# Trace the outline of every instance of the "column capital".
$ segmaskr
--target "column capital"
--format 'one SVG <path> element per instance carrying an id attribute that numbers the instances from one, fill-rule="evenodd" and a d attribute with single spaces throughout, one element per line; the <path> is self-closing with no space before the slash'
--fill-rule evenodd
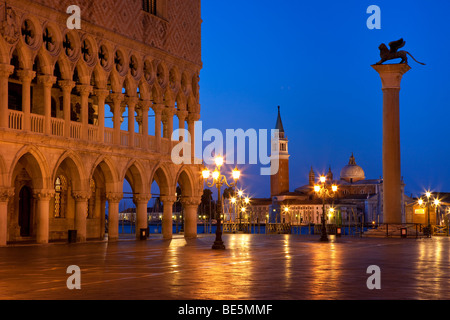
<path id="1" fill-rule="evenodd" d="M 0 64 L 0 77 L 9 77 L 14 71 L 14 66 L 12 65 L 4 64 Z"/>
<path id="2" fill-rule="evenodd" d="M 51 75 L 39 75 L 38 77 L 37 75 L 38 83 L 43 85 L 45 87 L 51 87 L 56 83 L 57 79 L 57 78 Z"/>
<path id="3" fill-rule="evenodd" d="M 126 103 L 129 105 L 136 106 L 139 102 L 139 98 L 135 96 L 127 96 L 126 99 Z"/>
<path id="4" fill-rule="evenodd" d="M 152 106 L 152 102 L 149 100 L 140 100 L 139 102 L 139 106 L 144 112 L 148 112 L 151 106 Z"/>
<path id="5" fill-rule="evenodd" d="M 33 197 L 38 200 L 48 201 L 52 198 L 53 198 L 55 194 L 55 190 L 47 189 L 42 189 L 38 190 L 34 190 Z"/>
<path id="6" fill-rule="evenodd" d="M 157 103 L 155 104 L 154 104 L 150 107 L 154 110 L 155 114 L 161 114 L 165 108 L 165 105 L 163 104 Z"/>
<path id="7" fill-rule="evenodd" d="M 200 114 L 198 113 L 192 113 L 190 112 L 188 116 L 188 117 L 187 121 L 190 122 L 195 122 L 200 120 Z"/>
<path id="8" fill-rule="evenodd" d="M 110 95 L 110 91 L 107 89 L 94 89 L 93 92 L 95 95 L 96 96 L 101 99 L 105 99 Z"/>
<path id="9" fill-rule="evenodd" d="M 182 205 L 185 207 L 197 207 L 200 205 L 201 201 L 201 197 L 182 197 L 181 200 Z"/>
<path id="10" fill-rule="evenodd" d="M 15 193 L 14 192 L 14 188 L 4 188 L 0 189 L 0 202 L 6 202 L 13 197 Z"/>
<path id="11" fill-rule="evenodd" d="M 122 103 L 120 102 L 124 101 L 124 97 L 125 98 L 124 94 L 120 93 L 110 93 L 109 95 L 111 99 L 112 99 L 114 103 Z"/>
<path id="12" fill-rule="evenodd" d="M 152 197 L 152 195 L 150 194 L 135 194 L 133 197 L 133 201 L 137 203 L 139 202 L 143 202 L 148 203 Z"/>
<path id="13" fill-rule="evenodd" d="M 72 194 L 73 198 L 78 202 L 84 202 L 89 200 L 91 196 L 91 193 L 87 191 L 73 191 Z"/>
<path id="14" fill-rule="evenodd" d="M 68 80 L 62 80 L 58 81 L 58 83 L 59 87 L 63 90 L 61 91 L 67 91 L 69 92 L 75 87 L 76 83 L 74 81 Z"/>
<path id="15" fill-rule="evenodd" d="M 163 203 L 163 204 L 167 204 L 171 205 L 177 201 L 177 197 L 175 196 L 161 196 L 160 199 Z"/>
<path id="16" fill-rule="evenodd" d="M 107 202 L 118 203 L 122 200 L 123 196 L 123 193 L 109 192 L 107 193 L 106 194 L 106 199 L 109 201 Z"/>
<path id="17" fill-rule="evenodd" d="M 83 96 L 87 96 L 93 92 L 93 87 L 90 85 L 84 84 L 80 84 L 82 85 L 77 85 L 76 87 L 78 91 Z"/>
<path id="18" fill-rule="evenodd" d="M 36 72 L 28 69 L 21 69 L 17 71 L 17 74 L 19 78 L 22 82 L 30 82 L 35 78 L 36 74 Z"/>
<path id="19" fill-rule="evenodd" d="M 179 120 L 183 120 L 187 119 L 189 113 L 187 112 L 189 111 L 183 110 L 178 110 L 177 113 L 177 118 L 178 116 Z"/>

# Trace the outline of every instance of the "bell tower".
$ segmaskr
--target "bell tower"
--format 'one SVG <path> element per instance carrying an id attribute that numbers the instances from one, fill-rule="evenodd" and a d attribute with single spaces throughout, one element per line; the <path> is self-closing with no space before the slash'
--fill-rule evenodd
<path id="1" fill-rule="evenodd" d="M 281 118 L 280 110 L 280 106 L 278 106 L 278 115 L 276 123 L 275 129 L 278 130 L 272 142 L 272 154 L 271 161 L 278 161 L 278 172 L 271 176 L 271 197 L 278 195 L 285 192 L 289 192 L 289 161 L 288 144 L 288 140 L 285 134 Z M 272 168 L 277 166 L 272 163 Z"/>

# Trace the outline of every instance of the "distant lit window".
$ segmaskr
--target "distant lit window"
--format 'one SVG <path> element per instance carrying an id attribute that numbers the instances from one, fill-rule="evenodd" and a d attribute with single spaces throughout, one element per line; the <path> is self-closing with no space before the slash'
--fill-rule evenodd
<path id="1" fill-rule="evenodd" d="M 143 9 L 144 11 L 154 15 L 156 15 L 157 11 L 157 0 L 143 0 Z"/>

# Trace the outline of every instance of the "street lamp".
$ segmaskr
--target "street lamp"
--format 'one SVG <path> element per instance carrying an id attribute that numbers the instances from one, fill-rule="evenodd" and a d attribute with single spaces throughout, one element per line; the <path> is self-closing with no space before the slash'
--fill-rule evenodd
<path id="1" fill-rule="evenodd" d="M 331 190 L 327 187 L 326 182 L 326 178 L 325 176 L 321 176 L 319 180 L 319 184 L 315 185 L 314 188 L 315 193 L 321 198 L 322 198 L 322 225 L 321 236 L 320 241 L 327 242 L 328 238 L 326 228 L 326 221 L 325 202 L 326 198 L 333 198 L 338 189 L 337 185 L 333 185 L 331 186 Z"/>
<path id="2" fill-rule="evenodd" d="M 211 249 L 220 250 L 224 250 L 225 246 L 222 240 L 221 216 L 222 210 L 222 205 L 221 188 L 223 184 L 227 185 L 229 187 L 234 187 L 240 177 L 240 172 L 236 167 L 232 172 L 232 177 L 234 182 L 229 184 L 225 176 L 221 174 L 221 168 L 224 163 L 224 158 L 218 155 L 215 159 L 215 169 L 212 173 L 209 169 L 205 168 L 202 172 L 202 176 L 208 187 L 212 187 L 215 185 L 218 191 L 218 204 L 216 210 L 216 217 L 217 221 L 216 228 L 216 238 L 214 243 Z M 207 181 L 212 178 L 211 182 Z"/>

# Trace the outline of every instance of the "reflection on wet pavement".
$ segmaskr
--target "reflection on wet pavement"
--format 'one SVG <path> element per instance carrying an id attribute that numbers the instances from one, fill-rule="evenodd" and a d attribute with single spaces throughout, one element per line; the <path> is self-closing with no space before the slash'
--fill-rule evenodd
<path id="1" fill-rule="evenodd" d="M 0 299 L 101 299 L 198 300 L 283 300 L 332 299 L 450 299 L 450 269 L 449 258 L 450 238 L 414 239 L 384 239 L 344 237 L 325 243 L 319 242 L 317 237 L 293 235 L 236 235 L 223 235 L 226 251 L 217 251 L 210 249 L 215 235 L 203 236 L 195 240 L 186 240 L 180 236 L 168 241 L 155 238 L 147 241 L 92 242 L 81 244 L 59 244 L 0 247 Z M 70 264 L 81 267 L 81 290 L 69 290 L 65 284 L 69 275 L 65 272 Z M 381 268 L 381 290 L 369 290 L 365 284 L 369 276 L 367 269 L 372 264 Z"/>

